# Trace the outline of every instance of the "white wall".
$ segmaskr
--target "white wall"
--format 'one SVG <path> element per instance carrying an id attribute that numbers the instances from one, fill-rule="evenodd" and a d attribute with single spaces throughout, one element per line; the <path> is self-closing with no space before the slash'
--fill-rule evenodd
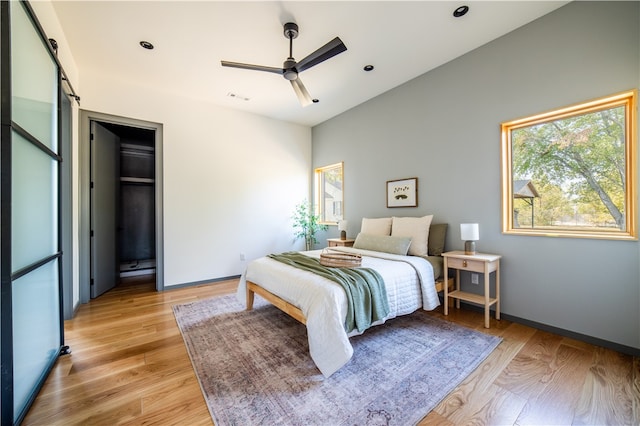
<path id="1" fill-rule="evenodd" d="M 479 251 L 502 254 L 502 311 L 512 316 L 640 350 L 640 272 L 638 266 L 640 244 L 636 241 L 618 241 L 502 235 L 501 230 L 500 123 L 522 117 L 640 87 L 640 2 L 573 2 L 568 5 L 345 113 L 313 128 L 313 161 L 315 167 L 344 159 L 345 175 L 345 210 L 351 235 L 358 234 L 361 217 L 369 217 L 435 214 L 434 222 L 449 222 L 447 250 L 462 249 L 458 224 L 477 221 L 480 225 Z M 385 207 L 385 181 L 415 176 L 419 178 L 419 208 L 389 209 Z"/>
<path id="2" fill-rule="evenodd" d="M 114 81 L 105 76 L 83 74 L 82 109 L 163 124 L 164 269 L 165 287 L 237 275 L 243 271 L 246 261 L 269 253 L 300 248 L 301 241 L 294 245 L 291 217 L 295 204 L 309 197 L 311 161 L 311 132 L 309 128 L 232 110 L 166 93 L 160 88 L 149 89 L 130 85 L 122 81 Z M 245 255 L 245 262 L 240 260 L 240 253 Z"/>

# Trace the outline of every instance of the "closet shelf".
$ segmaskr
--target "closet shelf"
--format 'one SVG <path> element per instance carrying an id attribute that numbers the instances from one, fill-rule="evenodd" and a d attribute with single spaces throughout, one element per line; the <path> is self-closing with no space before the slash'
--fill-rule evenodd
<path id="1" fill-rule="evenodd" d="M 152 184 L 156 181 L 155 180 L 150 178 L 127 177 L 120 177 L 120 181 L 123 183 L 137 183 L 148 184 Z"/>

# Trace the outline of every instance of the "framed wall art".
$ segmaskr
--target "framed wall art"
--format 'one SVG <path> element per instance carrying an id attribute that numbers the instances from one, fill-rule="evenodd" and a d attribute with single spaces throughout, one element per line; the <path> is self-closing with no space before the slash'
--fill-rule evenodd
<path id="1" fill-rule="evenodd" d="M 404 207 L 418 207 L 417 194 L 418 178 L 407 178 L 405 179 L 387 181 L 386 193 L 387 195 L 387 208 Z"/>

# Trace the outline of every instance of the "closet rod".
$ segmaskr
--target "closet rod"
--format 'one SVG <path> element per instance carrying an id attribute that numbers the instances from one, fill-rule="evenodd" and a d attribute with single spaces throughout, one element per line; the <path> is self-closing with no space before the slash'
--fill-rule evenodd
<path id="1" fill-rule="evenodd" d="M 153 152 L 155 147 L 150 147 L 136 144 L 128 143 L 121 143 L 120 145 L 122 150 L 129 150 L 154 153 Z"/>
<path id="2" fill-rule="evenodd" d="M 154 153 L 136 151 L 124 150 L 120 151 L 121 155 L 125 155 L 139 157 L 151 158 L 154 157 Z"/>

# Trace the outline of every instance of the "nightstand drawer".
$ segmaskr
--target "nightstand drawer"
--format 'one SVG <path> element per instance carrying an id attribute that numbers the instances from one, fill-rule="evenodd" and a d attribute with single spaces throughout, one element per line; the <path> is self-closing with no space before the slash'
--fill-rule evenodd
<path id="1" fill-rule="evenodd" d="M 329 238 L 328 240 L 327 238 L 328 246 L 331 247 L 351 247 L 354 245 L 355 239 L 348 238 L 344 240 L 342 240 L 338 238 Z"/>
<path id="2" fill-rule="evenodd" d="M 483 273 L 484 271 L 485 262 L 478 260 L 472 260 L 449 257 L 447 259 L 448 267 L 451 268 L 470 271 Z"/>

